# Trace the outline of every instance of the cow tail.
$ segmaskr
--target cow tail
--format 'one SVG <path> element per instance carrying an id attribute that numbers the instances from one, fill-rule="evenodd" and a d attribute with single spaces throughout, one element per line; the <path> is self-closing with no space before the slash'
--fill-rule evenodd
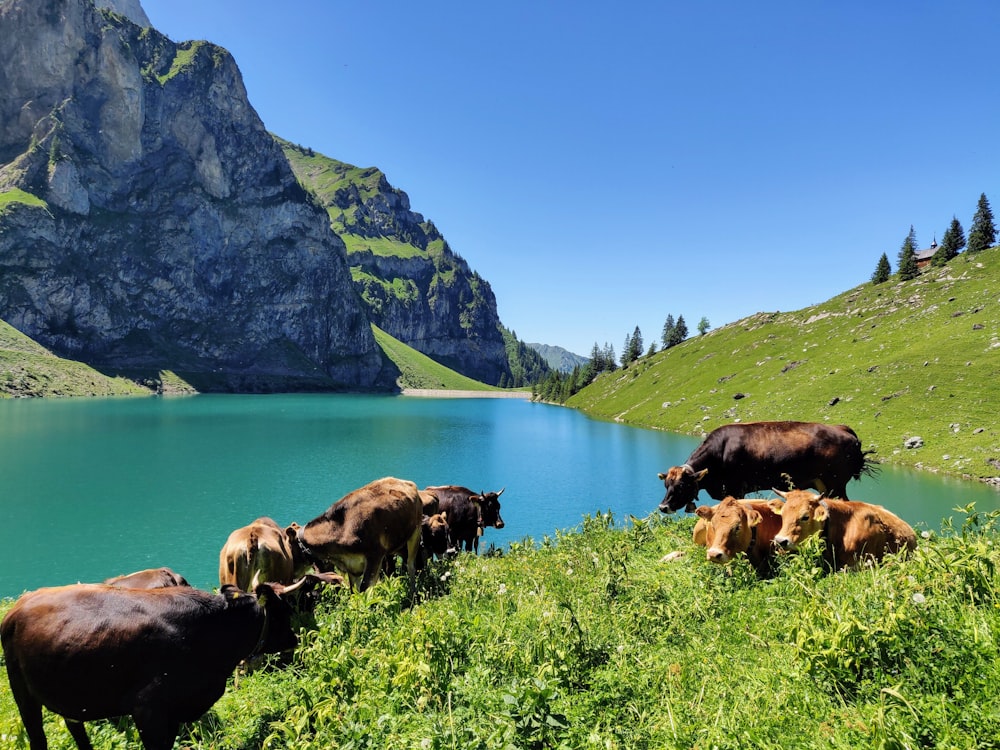
<path id="1" fill-rule="evenodd" d="M 874 456 L 875 450 L 862 451 L 861 458 L 860 468 L 854 476 L 856 480 L 860 479 L 862 474 L 874 478 L 878 476 L 881 471 L 881 467 L 878 461 Z"/>

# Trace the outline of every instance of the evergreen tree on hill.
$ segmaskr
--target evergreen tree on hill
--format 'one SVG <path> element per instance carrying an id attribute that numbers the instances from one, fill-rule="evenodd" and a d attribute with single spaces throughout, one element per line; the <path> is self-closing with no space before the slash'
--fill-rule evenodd
<path id="1" fill-rule="evenodd" d="M 665 349 L 670 347 L 673 336 L 673 332 L 676 324 L 672 314 L 668 314 L 665 321 L 662 332 L 661 337 L 662 348 Z"/>
<path id="2" fill-rule="evenodd" d="M 936 267 L 942 266 L 958 255 L 961 250 L 966 244 L 966 240 L 963 227 L 957 218 L 953 217 L 951 223 L 945 232 L 941 243 L 936 250 L 931 260 L 931 264 Z"/>
<path id="3" fill-rule="evenodd" d="M 886 253 L 882 253 L 875 270 L 872 275 L 871 281 L 874 286 L 888 281 L 891 275 L 891 267 Z"/>
<path id="4" fill-rule="evenodd" d="M 901 281 L 911 280 L 915 278 L 919 275 L 919 271 L 916 261 L 916 254 L 917 244 L 915 230 L 911 224 L 910 230 L 899 251 L 898 264 L 898 276 Z"/>
<path id="5" fill-rule="evenodd" d="M 993 246 L 996 241 L 996 229 L 992 212 L 985 193 L 982 193 L 979 199 L 976 213 L 973 220 L 968 237 L 968 253 L 976 253 Z"/>
<path id="6" fill-rule="evenodd" d="M 679 315 L 673 332 L 672 341 L 671 346 L 681 343 L 687 338 L 689 332 L 685 321 L 683 315 Z"/>

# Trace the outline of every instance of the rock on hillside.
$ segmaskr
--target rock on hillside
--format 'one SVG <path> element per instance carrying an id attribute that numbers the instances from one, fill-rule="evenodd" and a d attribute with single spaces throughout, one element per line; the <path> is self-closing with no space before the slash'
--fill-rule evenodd
<path id="1" fill-rule="evenodd" d="M 471 269 L 465 260 L 453 252 L 434 224 L 412 210 L 407 194 L 391 185 L 384 174 L 376 168 L 359 168 L 280 140 L 298 178 L 328 210 L 332 226 L 345 243 L 356 290 L 367 303 L 373 322 L 388 334 L 464 375 L 494 385 L 511 378 L 511 371 L 494 295 L 488 282 Z"/>
<path id="2" fill-rule="evenodd" d="M 109 368 L 161 368 L 210 374 L 227 387 L 241 389 L 373 385 L 382 364 L 364 306 L 353 289 L 342 243 L 331 230 L 326 213 L 300 187 L 283 154 L 249 103 L 237 65 L 225 49 L 203 42 L 174 43 L 154 30 L 137 26 L 115 12 L 97 9 L 92 0 L 8 0 L 0 4 L 0 317 L 60 355 Z M 134 16 L 136 0 L 110 3 Z M 4 201 L 21 190 L 40 200 Z"/>

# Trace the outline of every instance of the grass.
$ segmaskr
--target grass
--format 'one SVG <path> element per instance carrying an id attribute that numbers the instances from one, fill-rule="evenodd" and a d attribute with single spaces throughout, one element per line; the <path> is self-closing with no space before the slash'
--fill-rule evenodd
<path id="1" fill-rule="evenodd" d="M 462 375 L 439 363 L 396 339 L 376 326 L 371 325 L 376 341 L 385 355 L 398 369 L 397 385 L 401 388 L 493 391 L 498 389 Z"/>
<path id="2" fill-rule="evenodd" d="M 914 281 L 861 285 L 821 304 L 796 311 L 760 313 L 715 330 L 603 376 L 570 399 L 568 404 L 592 415 L 631 424 L 697 435 L 734 420 L 798 419 L 851 424 L 859 434 L 866 448 L 876 449 L 881 460 L 971 477 L 997 476 L 1000 453 L 1000 307 L 1000 247 L 971 256 L 963 253 L 942 269 L 930 269 Z M 923 437 L 923 448 L 907 450 L 903 443 L 912 436 Z"/>
<path id="3" fill-rule="evenodd" d="M 914 555 L 848 574 L 822 575 L 815 546 L 783 559 L 776 578 L 760 582 L 744 559 L 725 567 L 710 564 L 690 540 L 693 519 L 656 516 L 620 524 L 604 513 L 585 517 L 581 528 L 512 545 L 502 556 L 461 555 L 453 562 L 436 564 L 422 575 L 417 604 L 407 607 L 405 579 L 387 579 L 363 595 L 328 591 L 289 668 L 258 672 L 240 679 L 184 739 L 182 747 L 238 750 L 264 748 L 613 748 L 993 748 L 1000 733 L 1000 688 L 997 517 L 966 508 L 957 523 L 922 541 Z M 91 724 L 97 749 L 122 748 L 136 736 L 130 722 Z M 0 689 L 0 734 L 11 748 L 25 747 L 8 690 Z M 56 749 L 72 747 L 62 723 L 51 718 L 47 729 Z M 668 564 L 662 556 L 677 549 L 688 555 Z"/>
<path id="4" fill-rule="evenodd" d="M 0 213 L 3 213 L 7 208 L 17 204 L 25 205 L 31 207 L 38 207 L 47 209 L 47 203 L 43 200 L 32 194 L 18 188 L 13 188 L 0 192 Z"/>

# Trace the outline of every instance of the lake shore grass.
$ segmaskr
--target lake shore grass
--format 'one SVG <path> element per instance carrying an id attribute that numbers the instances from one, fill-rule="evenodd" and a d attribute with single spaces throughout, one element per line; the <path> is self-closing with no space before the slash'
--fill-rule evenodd
<path id="1" fill-rule="evenodd" d="M 312 623 L 308 621 L 292 665 L 243 675 L 204 718 L 190 727 L 180 747 L 223 750 L 363 748 L 553 748 L 652 749 L 992 747 L 1000 735 L 1000 612 L 997 516 L 965 508 L 938 533 L 922 538 L 913 556 L 850 573 L 824 574 L 815 544 L 782 559 L 776 578 L 760 581 L 743 559 L 726 566 L 713 565 L 691 541 L 693 518 L 655 516 L 618 523 L 605 513 L 586 517 L 579 528 L 512 545 L 501 555 L 464 555 L 423 572 L 416 604 L 408 607 L 405 579 L 389 578 L 362 595 L 327 591 Z M 95 723 L 89 726 L 97 750 L 135 747 L 138 741 L 131 721 Z M 26 746 L 7 686 L 0 680 L 0 735 L 6 748 Z M 49 715 L 46 723 L 53 750 L 73 747 L 62 722 Z M 678 560 L 664 561 L 670 552 L 685 553 Z"/>

